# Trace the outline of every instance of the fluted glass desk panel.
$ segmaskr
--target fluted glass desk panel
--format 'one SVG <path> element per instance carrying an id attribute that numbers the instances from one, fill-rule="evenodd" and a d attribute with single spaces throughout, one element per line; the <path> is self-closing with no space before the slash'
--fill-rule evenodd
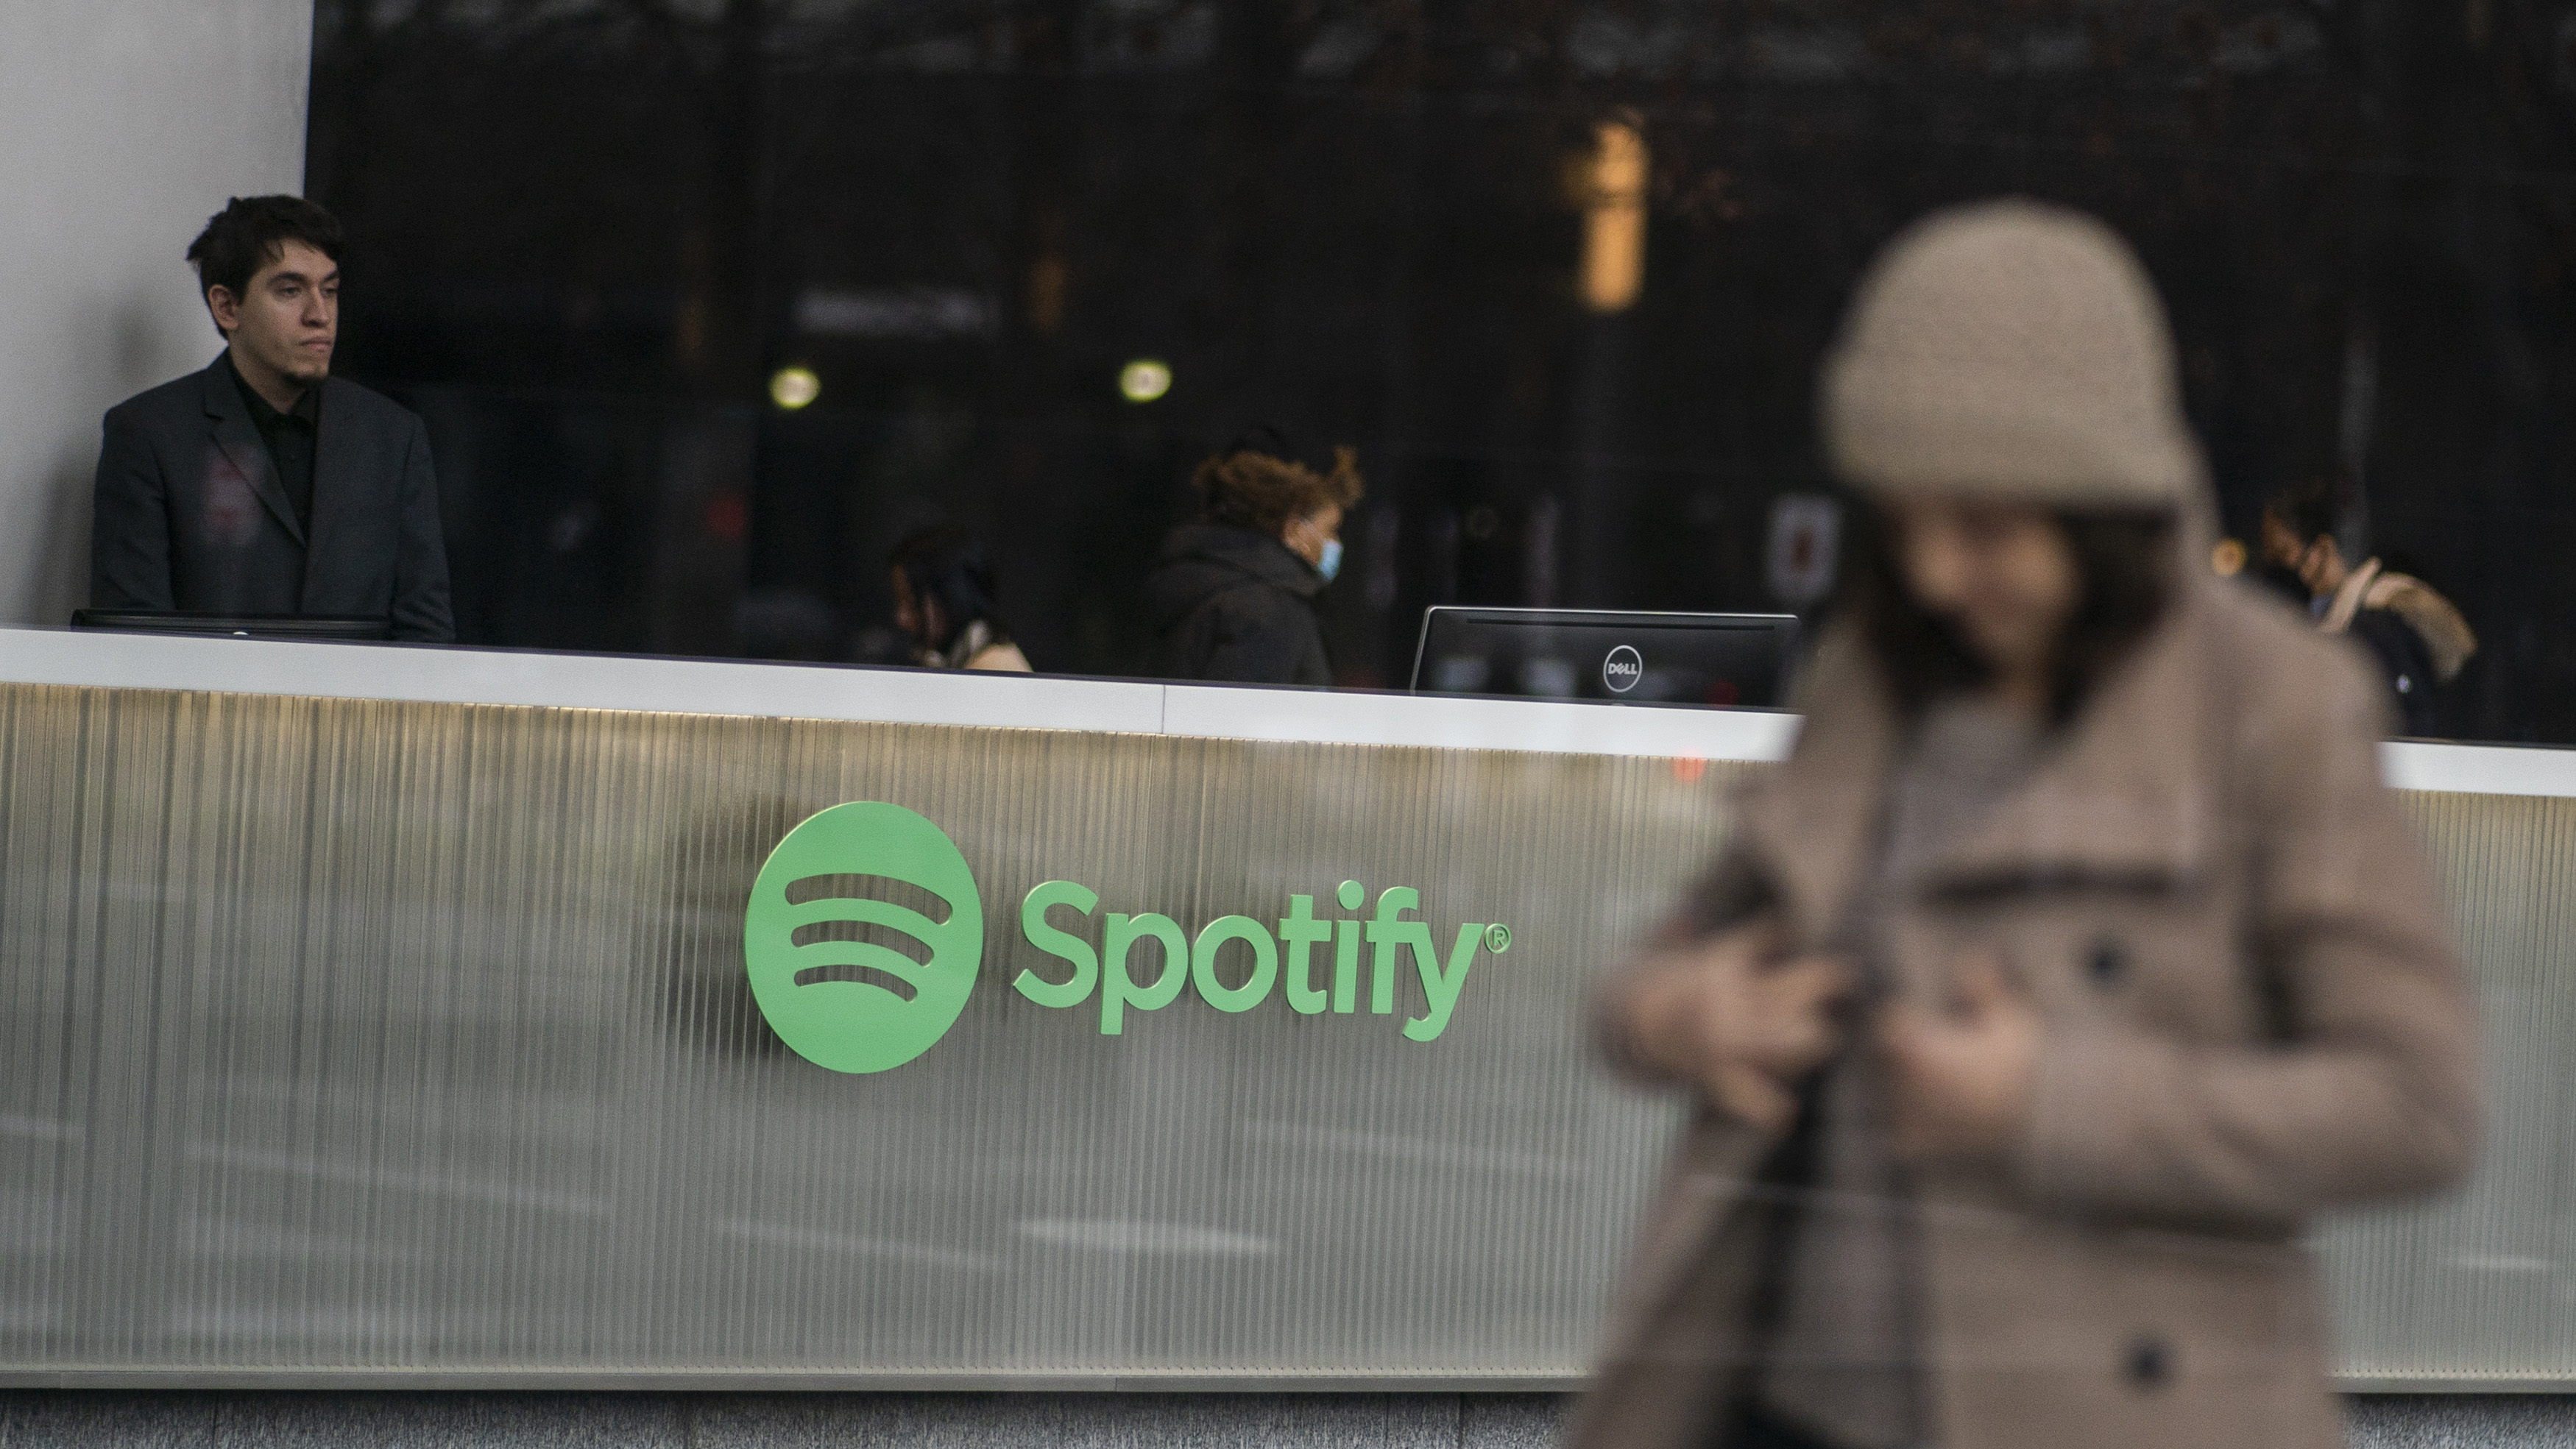
<path id="1" fill-rule="evenodd" d="M 1522 1379 L 1577 1371 L 1671 1122 L 1664 1108 L 1614 1087 L 1587 1059 L 1580 1019 L 1587 972 L 1662 906 L 1720 835 L 1723 764 L 1684 780 L 1668 760 L 1198 740 L 1158 736 L 0 686 L 0 1365 L 14 1376 L 120 1370 L 874 1376 L 894 1381 L 1073 1376 Z M 844 801 L 891 801 L 939 825 L 974 869 L 986 930 L 980 971 L 957 1024 L 916 1061 L 871 1075 L 826 1072 L 782 1047 L 745 986 L 745 900 L 765 856 L 800 819 Z M 1275 924 L 1302 893 L 1320 916 L 1357 922 L 1389 887 L 1412 887 L 1446 966 L 1462 922 L 1507 927 L 1507 950 L 1479 949 L 1436 1040 L 1407 1038 L 1427 1009 L 1410 950 L 1399 950 L 1392 1012 L 1374 1012 L 1371 946 L 1361 944 L 1351 1011 L 1294 1012 L 1278 988 L 1248 1011 L 1217 1011 L 1193 990 L 1104 1034 L 1099 1001 L 1051 1009 L 1012 989 L 1022 970 L 1068 974 L 1020 931 L 1022 898 L 1050 878 L 1096 891 L 1095 945 L 1109 911 L 1164 914 L 1189 931 L 1228 913 Z M 1131 974 L 1158 980 L 1160 944 L 1132 952 Z M 1218 978 L 1240 988 L 1250 952 L 1234 947 Z M 1331 946 L 1312 953 L 1314 989 L 1331 989 Z M 1340 908 L 1342 881 L 1365 886 L 1366 908 Z"/>
<path id="2" fill-rule="evenodd" d="M 1671 758 L 0 684 L 0 1382 L 862 1385 L 1570 1384 L 1580 1376 L 1674 1117 L 1598 1071 L 1582 1030 L 1590 974 L 1653 921 L 1724 836 L 1726 786 L 1753 765 Z M 2494 1121 L 2477 1181 L 2445 1201 L 2354 1216 L 2322 1231 L 2348 1383 L 2552 1386 L 2576 1380 L 2576 1165 L 2566 1124 L 2576 1080 L 2576 799 L 2414 790 L 2407 798 L 2451 890 L 2487 1012 Z M 857 800 L 896 804 L 937 825 L 972 872 L 984 937 L 956 1024 L 911 1062 L 872 1074 L 827 1072 L 781 1045 L 746 982 L 746 901 L 773 846 L 816 811 Z M 1224 947 L 1210 983 L 1157 1007 L 1043 1006 L 1012 983 L 1074 974 L 1023 929 L 1023 900 L 1050 879 L 1097 894 L 1089 919 L 1059 904 L 1046 919 L 1101 946 L 1112 914 L 1167 916 L 1186 937 L 1231 914 L 1276 931 L 1297 896 L 1356 935 L 1348 1000 L 1298 1012 L 1280 979 L 1239 1011 L 1257 951 Z M 1366 920 L 1402 886 L 1439 959 L 1420 968 L 1401 942 L 1382 1014 Z M 1468 925 L 1484 925 L 1436 1036 L 1426 971 L 1448 971 Z M 1127 957 L 1140 989 L 1161 980 L 1163 944 L 1145 939 Z M 1335 944 L 1312 947 L 1305 989 L 1333 993 Z"/>

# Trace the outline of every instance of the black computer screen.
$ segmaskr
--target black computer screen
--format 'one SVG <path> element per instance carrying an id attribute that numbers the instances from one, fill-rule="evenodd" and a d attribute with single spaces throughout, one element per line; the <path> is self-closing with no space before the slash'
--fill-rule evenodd
<path id="1" fill-rule="evenodd" d="M 383 618 L 300 615 L 228 615 L 175 611 L 82 609 L 71 616 L 74 629 L 294 640 L 383 641 L 391 638 L 390 620 Z"/>
<path id="2" fill-rule="evenodd" d="M 1426 610 L 1411 681 L 1414 692 L 1717 706 L 1775 707 L 1784 703 L 1798 623 L 1789 615 L 1658 613 L 1437 606 Z"/>

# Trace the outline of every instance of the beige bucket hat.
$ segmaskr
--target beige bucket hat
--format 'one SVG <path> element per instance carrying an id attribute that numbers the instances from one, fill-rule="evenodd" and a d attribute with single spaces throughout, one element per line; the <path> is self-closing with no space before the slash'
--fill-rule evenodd
<path id="1" fill-rule="evenodd" d="M 2189 509 L 2206 490 L 2204 458 L 2183 416 L 2170 329 L 2152 283 L 2130 248 L 2106 224 L 2076 211 L 2014 198 L 1936 212 L 1906 229 L 1883 250 L 1861 282 L 1820 377 L 1820 419 L 1829 463 L 1845 482 L 1876 495 L 1934 491 L 2093 509 Z"/>

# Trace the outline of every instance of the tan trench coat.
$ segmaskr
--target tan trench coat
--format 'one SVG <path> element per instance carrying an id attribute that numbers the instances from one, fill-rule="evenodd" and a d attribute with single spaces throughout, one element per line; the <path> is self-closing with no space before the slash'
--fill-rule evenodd
<path id="1" fill-rule="evenodd" d="M 1925 896 L 1891 907 L 1896 978 L 1940 982 L 1968 952 L 1996 952 L 2047 1021 L 2028 1131 L 2008 1165 L 1919 1176 L 1922 1395 L 1941 1449 L 2141 1445 L 2321 1449 L 2341 1443 L 2323 1302 L 2299 1229 L 2321 1210 L 2441 1189 L 2468 1169 L 2480 1127 L 2473 1004 L 2424 861 L 2377 775 L 2381 691 L 2351 650 L 2232 585 L 2201 576 L 2082 709 L 2030 778 L 1942 858 Z M 1747 1181 L 1773 1144 L 1704 1110 L 1687 1132 L 1616 1300 L 1599 1375 L 1571 1436 L 1583 1446 L 1709 1445 L 1759 1351 L 1747 1324 L 1767 1215 L 1796 1200 Z M 1792 759 L 1746 798 L 1731 859 L 1757 872 L 1796 941 L 1822 942 L 1868 863 L 1879 788 L 1900 734 L 1873 667 L 1848 639 L 1827 643 L 1811 673 L 1809 717 Z"/>

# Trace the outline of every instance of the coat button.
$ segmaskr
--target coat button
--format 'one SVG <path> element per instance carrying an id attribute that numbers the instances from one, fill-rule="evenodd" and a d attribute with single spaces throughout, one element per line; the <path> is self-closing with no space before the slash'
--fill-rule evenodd
<path id="1" fill-rule="evenodd" d="M 2087 970 L 2094 984 L 2101 988 L 2110 988 L 2124 975 L 2128 964 L 2126 951 L 2117 941 L 2106 939 L 2094 944 L 2087 960 Z"/>
<path id="2" fill-rule="evenodd" d="M 2132 1387 L 2142 1392 L 2149 1392 L 2162 1388 L 2172 1373 L 2171 1352 L 2160 1336 L 2148 1335 L 2139 1338 L 2130 1345 L 2124 1367 L 2125 1375 Z"/>

